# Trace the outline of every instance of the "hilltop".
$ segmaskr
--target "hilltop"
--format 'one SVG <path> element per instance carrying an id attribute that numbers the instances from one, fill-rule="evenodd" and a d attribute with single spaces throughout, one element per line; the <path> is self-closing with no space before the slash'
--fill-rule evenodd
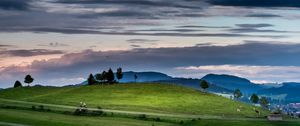
<path id="1" fill-rule="evenodd" d="M 146 112 L 169 113 L 193 114 L 198 115 L 230 116 L 237 117 L 255 117 L 256 115 L 253 110 L 253 106 L 249 105 L 212 94 L 204 93 L 194 89 L 171 84 L 137 83 L 139 84 L 125 84 L 105 85 L 83 86 L 57 87 L 28 87 L 0 90 L 0 96 L 1 98 L 44 103 L 67 105 L 77 106 L 81 101 L 86 102 L 89 107 L 100 107 L 108 109 L 126 110 Z M 241 112 L 236 111 L 238 107 L 242 107 Z"/>

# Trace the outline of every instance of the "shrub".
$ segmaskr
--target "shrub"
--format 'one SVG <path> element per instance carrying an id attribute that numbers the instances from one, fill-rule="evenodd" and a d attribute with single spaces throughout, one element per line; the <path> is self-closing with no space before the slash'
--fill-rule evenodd
<path id="1" fill-rule="evenodd" d="M 182 120 L 178 123 L 182 125 L 183 123 L 184 125 L 184 121 Z"/>
<path id="2" fill-rule="evenodd" d="M 162 120 L 158 117 L 153 120 L 158 122 Z"/>
<path id="3" fill-rule="evenodd" d="M 145 114 L 142 114 L 137 117 L 140 119 L 146 119 L 147 118 Z"/>
<path id="4" fill-rule="evenodd" d="M 42 112 L 44 110 L 44 106 L 43 105 L 39 105 L 39 108 Z"/>
<path id="5" fill-rule="evenodd" d="M 100 116 L 105 112 L 101 111 L 92 111 L 91 114 L 93 116 Z"/>
<path id="6" fill-rule="evenodd" d="M 87 109 L 77 108 L 74 113 L 74 115 L 83 115 L 88 113 L 88 110 Z"/>

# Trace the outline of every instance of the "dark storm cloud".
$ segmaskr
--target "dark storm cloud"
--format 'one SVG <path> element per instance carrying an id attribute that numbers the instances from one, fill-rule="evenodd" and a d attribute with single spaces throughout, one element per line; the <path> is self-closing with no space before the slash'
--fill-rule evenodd
<path id="1" fill-rule="evenodd" d="M 298 0 L 208 0 L 208 2 L 214 5 L 229 6 L 235 6 L 252 7 L 300 7 L 300 1 Z"/>
<path id="2" fill-rule="evenodd" d="M 175 3 L 180 3 L 185 2 L 181 0 L 175 1 L 177 2 L 165 0 L 71 0 L 73 1 L 67 0 L 58 0 L 57 3 L 74 4 L 112 4 L 135 5 L 145 6 L 156 7 L 174 7 L 179 8 L 196 9 L 201 9 L 201 6 L 193 5 L 194 4 L 185 5 L 181 4 L 177 4 Z M 192 3 L 196 2 L 198 1 L 185 1 Z"/>
<path id="3" fill-rule="evenodd" d="M 29 10 L 30 6 L 29 2 L 31 2 L 31 0 L 0 0 L 0 9 L 9 10 Z"/>
<path id="4" fill-rule="evenodd" d="M 20 50 L 0 50 L 0 55 L 5 56 L 11 56 L 26 57 L 34 56 L 45 55 L 61 54 L 65 53 L 62 51 L 58 50 L 54 50 L 40 49 L 22 50 L 24 49 Z"/>
<path id="5" fill-rule="evenodd" d="M 231 28 L 228 26 L 215 26 L 187 25 L 179 26 L 174 22 L 164 22 L 164 20 L 175 20 L 179 19 L 184 15 L 189 18 L 204 17 L 214 15 L 206 14 L 203 10 L 210 7 L 205 1 L 187 0 L 166 0 L 71 0 L 34 1 L 28 0 L 3 0 L 6 1 L 10 1 L 13 3 L 22 3 L 25 5 L 32 5 L 34 9 L 31 11 L 22 11 L 16 12 L 12 11 L 8 11 L 4 13 L 0 13 L 0 32 L 29 32 L 42 33 L 47 32 L 67 34 L 97 34 L 120 35 L 139 35 L 162 36 L 178 36 L 197 37 L 201 36 L 208 37 L 256 37 L 254 36 L 245 34 L 227 33 L 203 33 L 200 31 L 211 29 L 216 29 Z M 144 25 L 154 27 L 150 29 L 140 30 L 132 29 L 132 26 L 146 26 Z M 166 29 L 157 29 L 157 26 L 165 26 L 168 25 L 176 25 L 172 28 Z M 253 14 L 247 16 L 266 17 L 270 17 L 273 15 Z M 238 31 L 246 31 L 243 29 L 239 29 Z M 259 36 L 260 37 L 269 37 L 264 35 Z M 113 31 L 115 30 L 119 30 L 119 33 Z M 154 33 L 143 33 L 148 31 Z M 268 36 L 271 37 L 281 37 L 279 36 Z M 117 28 L 121 28 L 121 29 L 114 29 L 113 27 Z M 177 33 L 169 33 L 171 32 L 179 32 Z"/>
<path id="6" fill-rule="evenodd" d="M 156 16 L 151 14 L 150 12 L 144 11 L 127 10 L 117 10 L 119 11 L 115 11 L 103 13 L 97 13 L 87 14 L 83 14 L 76 17 L 83 18 L 93 18 L 110 17 L 123 17 L 130 18 L 134 17 L 132 18 L 147 19 L 158 19 L 160 18 Z"/>

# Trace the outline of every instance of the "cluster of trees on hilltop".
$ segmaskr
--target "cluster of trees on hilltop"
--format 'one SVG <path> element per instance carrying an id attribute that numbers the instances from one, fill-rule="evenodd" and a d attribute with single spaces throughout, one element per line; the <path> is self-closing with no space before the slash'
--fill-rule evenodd
<path id="1" fill-rule="evenodd" d="M 265 109 L 268 109 L 269 105 L 269 102 L 267 98 L 265 97 L 261 97 L 261 98 L 257 95 L 256 94 L 252 94 L 250 98 L 250 101 L 255 104 L 259 104 L 258 103 Z M 200 83 L 200 87 L 203 91 L 204 93 L 206 89 L 209 88 L 209 84 L 210 86 L 209 82 L 205 81 L 206 80 L 201 80 Z M 234 99 L 239 100 L 243 95 L 244 94 L 240 91 L 242 90 L 236 89 L 233 94 Z"/>
<path id="2" fill-rule="evenodd" d="M 32 75 L 26 75 L 24 79 L 24 83 L 27 83 L 29 88 L 30 85 L 34 80 L 35 79 L 30 76 Z M 14 88 L 21 87 L 23 86 L 21 82 L 18 80 L 16 80 L 14 84 Z"/>
<path id="3" fill-rule="evenodd" d="M 88 85 L 103 84 L 113 84 L 119 82 L 123 77 L 123 75 L 122 68 L 118 68 L 116 74 L 117 81 L 115 78 L 115 76 L 113 70 L 111 68 L 107 71 L 108 72 L 104 71 L 101 73 L 96 74 L 95 76 L 92 74 L 90 74 L 87 80 L 88 84 Z"/>

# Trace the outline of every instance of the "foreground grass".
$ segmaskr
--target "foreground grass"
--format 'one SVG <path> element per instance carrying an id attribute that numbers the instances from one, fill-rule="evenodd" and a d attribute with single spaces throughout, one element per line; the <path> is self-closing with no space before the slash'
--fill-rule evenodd
<path id="1" fill-rule="evenodd" d="M 1 122 L 12 123 L 20 124 L 28 126 L 299 126 L 300 122 L 295 121 L 281 122 L 273 122 L 258 120 L 252 121 L 246 120 L 248 121 L 238 120 L 215 120 L 217 119 L 212 120 L 208 119 L 209 120 L 200 119 L 202 120 L 185 120 L 181 123 L 176 122 L 166 122 L 146 121 L 138 119 L 129 118 L 113 117 L 99 117 L 81 116 L 77 116 L 61 114 L 56 113 L 44 112 L 31 111 L 27 110 L 7 109 L 0 109 L 0 126 L 1 126 Z M 2 125 L 5 126 L 7 125 Z"/>
<path id="2" fill-rule="evenodd" d="M 283 121 L 279 122 L 261 121 L 244 121 L 238 120 L 240 121 L 234 120 L 202 120 L 198 121 L 192 121 L 185 124 L 183 125 L 186 126 L 300 126 L 300 121 Z"/>
<path id="3" fill-rule="evenodd" d="M 56 113 L 42 112 L 23 110 L 4 109 L 0 109 L 0 122 L 5 122 L 22 124 L 26 125 L 45 126 L 153 126 L 151 125 L 160 126 L 177 126 L 178 124 L 169 123 L 161 122 L 155 122 L 139 120 L 126 118 L 110 117 L 93 117 L 77 116 L 58 114 Z"/>
<path id="4" fill-rule="evenodd" d="M 87 103 L 88 107 L 100 107 L 108 109 L 126 110 L 146 112 L 169 113 L 176 113 L 220 116 L 233 117 L 255 117 L 256 115 L 253 110 L 253 106 L 227 99 L 213 94 L 203 93 L 193 89 L 169 84 L 118 84 L 114 85 L 98 85 L 92 86 L 70 87 L 63 87 L 59 88 L 55 87 L 26 87 L 14 89 L 0 90 L 0 98 L 46 103 L 77 106 L 81 101 Z M 241 106 L 241 112 L 237 112 L 236 109 Z M 268 113 L 263 111 L 263 116 Z"/>

